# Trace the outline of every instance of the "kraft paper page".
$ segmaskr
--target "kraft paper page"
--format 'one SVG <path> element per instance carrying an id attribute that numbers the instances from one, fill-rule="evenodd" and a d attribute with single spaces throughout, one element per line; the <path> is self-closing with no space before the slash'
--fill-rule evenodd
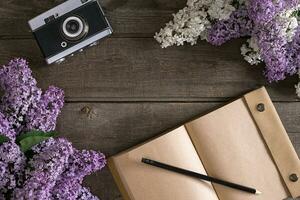
<path id="1" fill-rule="evenodd" d="M 197 199 L 214 200 L 219 200 L 211 184 L 206 182 L 162 169 L 151 166 L 141 163 L 141 158 L 144 157 L 159 161 L 205 174 L 206 173 L 195 149 L 183 125 L 173 131 L 151 141 L 126 153 L 113 157 L 113 162 L 115 167 L 118 172 L 122 182 L 131 200 L 193 200 Z"/>
<path id="2" fill-rule="evenodd" d="M 214 186 L 218 195 L 220 200 L 239 200 L 243 199 L 252 200 L 281 200 L 286 198 L 290 195 L 286 190 L 285 186 L 260 133 L 251 115 L 243 98 L 204 116 L 185 125 L 206 170 L 209 175 L 229 181 L 256 188 L 263 193 L 260 195 L 254 195 L 224 187 L 216 184 Z"/>

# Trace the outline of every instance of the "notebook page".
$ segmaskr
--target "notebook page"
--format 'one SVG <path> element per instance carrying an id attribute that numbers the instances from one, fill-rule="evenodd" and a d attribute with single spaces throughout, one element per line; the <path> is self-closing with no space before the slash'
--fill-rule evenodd
<path id="1" fill-rule="evenodd" d="M 145 144 L 130 151 L 114 157 L 113 158 L 114 165 L 118 172 L 122 182 L 131 200 L 193 200 L 197 199 L 214 200 L 219 200 L 211 184 L 179 174 L 162 169 L 147 165 L 141 162 L 142 157 L 148 158 L 197 172 L 206 174 L 202 164 L 192 143 L 183 125 L 173 131 L 170 132 Z"/>
<path id="2" fill-rule="evenodd" d="M 263 193 L 260 195 L 254 195 L 239 191 L 215 184 L 213 184 L 220 199 L 221 200 L 281 200 L 287 198 L 289 195 L 269 152 L 249 112 L 246 104 L 242 98 L 238 100 L 207 115 L 191 122 L 186 125 L 187 130 L 204 165 L 208 174 L 215 177 L 247 186 L 254 187 Z"/>

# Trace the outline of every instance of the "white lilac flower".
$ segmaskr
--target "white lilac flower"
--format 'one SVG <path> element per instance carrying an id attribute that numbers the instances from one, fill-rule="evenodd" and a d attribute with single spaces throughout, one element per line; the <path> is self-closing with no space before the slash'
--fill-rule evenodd
<path id="1" fill-rule="evenodd" d="M 299 98 L 300 98 L 300 82 L 295 86 L 296 90 L 296 93 Z"/>
<path id="2" fill-rule="evenodd" d="M 252 65 L 256 65 L 262 62 L 262 59 L 259 50 L 259 48 L 254 38 L 251 38 L 247 40 L 246 44 L 243 44 L 241 48 L 241 54 L 243 55 L 245 60 Z"/>
<path id="3" fill-rule="evenodd" d="M 164 48 L 175 45 L 179 46 L 185 43 L 189 43 L 192 45 L 196 44 L 199 37 L 202 41 L 207 38 L 207 30 L 211 28 L 211 24 L 213 20 L 217 20 L 228 19 L 233 11 L 237 10 L 232 4 L 233 0 L 187 0 L 187 6 L 173 15 L 173 20 L 167 23 L 165 27 L 160 30 L 160 32 L 156 33 L 154 37 L 161 45 L 163 49 Z"/>
<path id="4" fill-rule="evenodd" d="M 246 1 L 247 0 L 238 0 L 238 3 L 241 5 L 245 5 Z"/>
<path id="5" fill-rule="evenodd" d="M 297 95 L 300 99 L 300 69 L 298 72 L 299 80 L 299 82 L 296 86 L 295 84 L 296 92 Z"/>
<path id="6" fill-rule="evenodd" d="M 194 45 L 201 34 L 205 30 L 207 26 L 210 26 L 210 22 L 207 18 L 207 13 L 203 10 L 199 9 L 195 7 L 186 7 L 174 15 L 174 20 L 166 24 L 165 28 L 161 29 L 159 33 L 156 33 L 155 38 L 161 45 L 164 48 L 169 46 L 178 45 L 176 46 L 183 45 L 185 41 Z"/>
<path id="7" fill-rule="evenodd" d="M 281 23 L 283 28 L 282 27 L 281 34 L 286 37 L 287 41 L 290 42 L 292 41 L 296 31 L 296 29 L 298 26 L 298 21 L 297 16 L 293 13 L 299 9 L 299 5 L 298 7 L 291 9 L 285 11 L 279 14 L 277 17 L 278 22 L 280 22 Z"/>
<path id="8" fill-rule="evenodd" d="M 230 16 L 232 12 L 236 10 L 236 8 L 232 5 L 232 0 L 216 0 L 208 6 L 208 10 L 207 12 L 209 15 L 211 19 L 220 20 L 225 20 L 229 19 Z"/>

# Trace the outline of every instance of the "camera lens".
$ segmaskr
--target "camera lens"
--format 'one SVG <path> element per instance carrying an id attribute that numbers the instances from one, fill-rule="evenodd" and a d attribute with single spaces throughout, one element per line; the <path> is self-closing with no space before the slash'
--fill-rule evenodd
<path id="1" fill-rule="evenodd" d="M 62 25 L 62 33 L 64 37 L 68 40 L 74 41 L 82 39 L 87 33 L 88 31 L 88 26 L 84 20 L 80 17 L 76 16 L 71 16 L 64 20 L 63 24 Z"/>
<path id="2" fill-rule="evenodd" d="M 77 22 L 79 21 L 71 20 L 67 22 L 66 25 L 66 30 L 70 33 L 74 34 L 78 32 L 79 32 L 80 28 L 80 24 Z"/>

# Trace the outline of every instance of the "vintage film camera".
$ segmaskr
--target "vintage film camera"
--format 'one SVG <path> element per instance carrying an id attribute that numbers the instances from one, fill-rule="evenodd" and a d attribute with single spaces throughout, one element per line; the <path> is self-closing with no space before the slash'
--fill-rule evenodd
<path id="1" fill-rule="evenodd" d="M 65 60 L 66 56 L 73 56 L 76 51 L 82 52 L 85 47 L 96 45 L 98 40 L 112 34 L 113 31 L 98 1 L 96 0 L 69 0 L 61 4 L 32 19 L 28 22 L 31 29 L 44 56 L 47 63 L 50 64 L 55 62 L 59 63 Z"/>

